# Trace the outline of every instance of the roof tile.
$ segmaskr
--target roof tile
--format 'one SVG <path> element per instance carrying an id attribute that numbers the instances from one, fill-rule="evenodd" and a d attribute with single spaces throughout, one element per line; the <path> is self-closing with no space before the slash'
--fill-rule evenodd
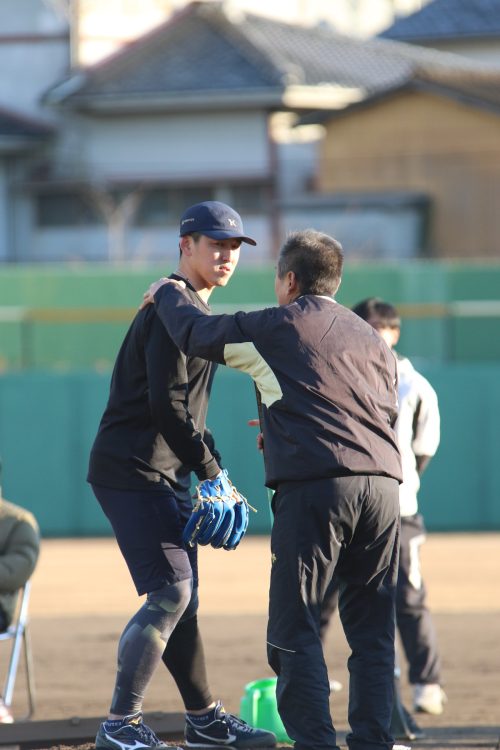
<path id="1" fill-rule="evenodd" d="M 409 42 L 420 42 L 436 40 L 445 40 L 488 37 L 500 37 L 500 0 L 434 0 L 415 13 L 399 19 L 387 29 L 380 34 L 381 37 Z"/>
<path id="2" fill-rule="evenodd" d="M 235 18 L 225 12 L 222 4 L 193 2 L 166 23 L 139 39 L 117 54 L 85 71 L 81 82 L 60 95 L 61 101 L 106 101 L 110 96 L 114 101 L 135 99 L 146 109 L 148 95 L 155 95 L 167 103 L 170 96 L 192 96 L 198 93 L 223 92 L 230 95 L 247 91 L 277 91 L 283 93 L 288 85 L 316 86 L 323 84 L 360 88 L 366 97 L 396 87 L 420 74 L 430 77 L 449 71 L 456 71 L 464 75 L 471 71 L 485 71 L 484 64 L 455 55 L 384 39 L 359 40 L 340 35 L 327 25 L 312 27 L 299 26 L 250 14 Z"/>

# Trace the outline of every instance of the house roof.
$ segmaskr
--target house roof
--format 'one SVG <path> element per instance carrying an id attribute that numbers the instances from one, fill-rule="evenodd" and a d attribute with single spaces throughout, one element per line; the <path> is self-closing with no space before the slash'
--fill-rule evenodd
<path id="1" fill-rule="evenodd" d="M 336 34 L 330 26 L 309 27 L 293 25 L 252 14 L 235 15 L 226 11 L 221 2 L 193 2 L 167 22 L 97 65 L 80 71 L 48 92 L 46 100 L 53 103 L 65 103 L 75 107 L 108 110 L 184 108 L 191 107 L 215 109 L 225 105 L 283 107 L 291 93 L 308 91 L 316 96 L 316 103 L 288 105 L 294 108 L 310 109 L 316 106 L 339 106 L 337 100 L 340 90 L 350 102 L 399 85 L 423 69 L 428 75 L 441 70 L 475 70 L 479 64 L 450 54 L 385 40 L 359 40 Z"/>
<path id="2" fill-rule="evenodd" d="M 398 85 L 367 97 L 363 101 L 355 103 L 342 109 L 319 110 L 303 115 L 296 124 L 320 124 L 328 121 L 374 105 L 403 92 L 426 92 L 457 101 L 472 107 L 489 111 L 500 115 L 500 72 L 480 72 L 464 74 L 451 71 L 434 72 L 431 76 L 422 71 Z"/>
<path id="3" fill-rule="evenodd" d="M 401 18 L 380 34 L 382 38 L 418 43 L 429 41 L 500 37 L 500 0 L 430 0 L 432 1 L 416 12 Z"/>
<path id="4" fill-rule="evenodd" d="M 53 129 L 49 126 L 41 122 L 0 107 L 0 153 L 25 150 L 37 145 L 40 141 L 45 139 L 53 133 Z"/>

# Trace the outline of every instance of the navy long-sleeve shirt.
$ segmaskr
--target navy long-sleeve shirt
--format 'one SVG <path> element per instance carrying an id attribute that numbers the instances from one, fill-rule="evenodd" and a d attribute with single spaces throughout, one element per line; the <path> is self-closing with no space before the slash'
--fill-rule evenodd
<path id="1" fill-rule="evenodd" d="M 167 482 L 177 491 L 185 491 L 189 488 L 191 471 L 195 472 L 200 480 L 217 474 L 219 457 L 210 434 L 205 425 L 208 402 L 215 366 L 203 359 L 184 355 L 172 340 L 158 318 L 154 306 L 150 305 L 137 313 L 126 335 L 117 357 L 111 381 L 109 397 L 90 456 L 88 480 L 94 484 L 120 489 L 129 489 L 150 487 Z M 187 288 L 186 293 L 191 303 L 207 314 L 210 310 L 193 289 Z"/>

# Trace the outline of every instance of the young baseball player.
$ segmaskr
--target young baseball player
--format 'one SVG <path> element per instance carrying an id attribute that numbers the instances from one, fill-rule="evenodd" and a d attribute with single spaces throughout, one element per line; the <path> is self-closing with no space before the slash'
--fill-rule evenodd
<path id="1" fill-rule="evenodd" d="M 401 542 L 396 604 L 396 622 L 409 668 L 408 677 L 413 689 L 413 700 L 414 710 L 435 715 L 442 714 L 446 698 L 441 686 L 441 667 L 435 628 L 429 611 L 426 605 L 426 589 L 421 575 L 420 558 L 420 548 L 425 539 L 426 532 L 422 516 L 418 511 L 417 495 L 420 485 L 420 476 L 437 450 L 440 439 L 440 418 L 437 396 L 429 382 L 416 370 L 408 359 L 396 353 L 399 383 L 398 387 L 399 413 L 395 428 L 402 459 L 403 482 L 400 486 Z M 369 298 L 356 305 L 352 310 L 377 330 L 391 349 L 398 343 L 400 335 L 400 319 L 396 309 L 392 305 L 377 298 Z"/>
<path id="2" fill-rule="evenodd" d="M 348 746 L 353 750 L 379 750 L 393 747 L 390 725 L 393 699 L 394 642 L 394 608 L 399 540 L 399 484 L 402 469 L 393 426 L 397 416 L 396 363 L 394 355 L 374 329 L 333 299 L 340 282 L 343 258 L 340 243 L 326 235 L 310 230 L 292 234 L 281 248 L 274 285 L 279 307 L 232 315 L 207 316 L 192 304 L 187 294 L 172 281 L 150 287 L 158 315 L 181 350 L 189 356 L 200 356 L 247 372 L 255 380 L 262 402 L 262 424 L 266 485 L 274 490 L 273 503 L 274 520 L 271 541 L 272 562 L 268 630 L 268 660 L 277 675 L 277 705 L 283 723 L 297 750 L 337 750 L 338 746 L 329 706 L 329 683 L 319 632 L 322 599 L 334 572 L 340 579 L 339 607 L 342 623 L 352 652 L 348 664 L 350 673 Z"/>
<path id="3" fill-rule="evenodd" d="M 88 479 L 99 502 L 111 524 L 139 595 L 146 594 L 146 601 L 125 627 L 118 646 L 118 671 L 108 719 L 100 726 L 96 739 L 96 750 L 125 750 L 129 748 L 162 748 L 166 747 L 142 721 L 142 706 L 145 690 L 161 660 L 175 679 L 186 709 L 186 746 L 204 748 L 218 747 L 249 748 L 275 745 L 275 736 L 270 732 L 254 729 L 224 711 L 220 702 L 214 702 L 208 685 L 203 649 L 197 621 L 198 596 L 197 547 L 186 547 L 182 540 L 182 532 L 191 514 L 190 475 L 193 470 L 200 480 L 216 480 L 220 475 L 220 458 L 205 424 L 207 404 L 215 368 L 207 361 L 183 354 L 161 324 L 153 305 L 138 312 L 120 348 L 113 372 L 108 402 L 91 452 Z M 180 265 L 171 278 L 183 280 L 190 303 L 204 315 L 209 313 L 208 301 L 213 288 L 226 286 L 237 265 L 242 241 L 255 246 L 255 241 L 245 235 L 240 215 L 221 202 L 206 202 L 189 207 L 180 220 Z"/>

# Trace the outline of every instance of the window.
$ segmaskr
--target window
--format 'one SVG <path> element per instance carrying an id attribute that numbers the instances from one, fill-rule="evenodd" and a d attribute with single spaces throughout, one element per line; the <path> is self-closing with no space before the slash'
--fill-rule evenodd
<path id="1" fill-rule="evenodd" d="M 186 208 L 196 203 L 214 199 L 214 188 L 191 188 L 181 187 L 177 188 L 148 189 L 144 193 L 134 221 L 135 225 L 146 227 L 159 227 L 178 223 L 179 218 Z"/>
<path id="2" fill-rule="evenodd" d="M 265 211 L 266 207 L 269 203 L 268 188 L 264 185 L 234 185 L 229 188 L 231 196 L 230 202 L 233 208 L 240 213 L 259 213 Z"/>
<path id="3" fill-rule="evenodd" d="M 100 213 L 90 200 L 78 193 L 64 192 L 66 193 L 51 193 L 36 196 L 36 220 L 39 227 L 59 227 L 80 226 L 88 224 L 100 224 L 104 222 Z"/>
<path id="4" fill-rule="evenodd" d="M 181 215 L 189 206 L 206 200 L 224 200 L 242 214 L 265 212 L 269 203 L 268 186 L 260 184 L 227 184 L 195 187 L 134 187 L 97 190 L 92 188 L 66 191 L 50 191 L 36 196 L 36 219 L 39 227 L 77 227 L 97 225 L 104 225 L 115 209 L 124 209 L 123 217 L 126 223 L 134 226 L 147 228 L 176 226 Z M 130 207 L 130 211 L 127 216 L 127 198 L 135 196 L 136 200 Z"/>

